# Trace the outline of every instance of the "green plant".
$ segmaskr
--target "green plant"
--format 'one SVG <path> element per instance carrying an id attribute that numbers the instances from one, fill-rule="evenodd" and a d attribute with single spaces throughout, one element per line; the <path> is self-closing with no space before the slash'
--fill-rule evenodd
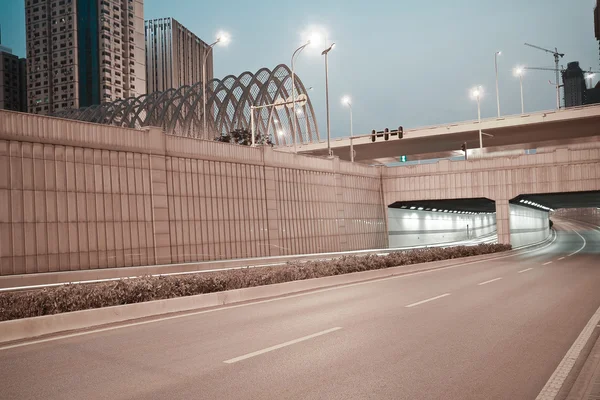
<path id="1" fill-rule="evenodd" d="M 346 256 L 336 259 L 324 261 L 292 262 L 283 267 L 246 268 L 219 272 L 164 276 L 155 277 L 151 276 L 99 283 L 87 284 L 69 284 L 57 287 L 24 292 L 8 292 L 0 294 L 0 321 L 54 314 L 82 310 L 187 296 L 315 278 L 428 262 L 506 251 L 511 249 L 511 245 L 493 244 L 481 244 L 477 246 L 421 249 L 391 253 L 385 256 L 370 255 L 364 256 Z"/>

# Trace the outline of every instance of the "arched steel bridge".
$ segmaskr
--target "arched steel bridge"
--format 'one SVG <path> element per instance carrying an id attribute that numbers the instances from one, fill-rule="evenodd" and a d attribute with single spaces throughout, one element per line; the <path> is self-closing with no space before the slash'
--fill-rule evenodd
<path id="1" fill-rule="evenodd" d="M 230 75 L 221 80 L 215 79 L 209 81 L 206 89 L 207 97 L 207 131 L 203 132 L 202 108 L 202 82 L 164 91 L 73 110 L 68 110 L 54 114 L 54 116 L 70 119 L 134 128 L 149 126 L 160 126 L 168 134 L 212 140 L 221 134 L 225 134 L 235 129 L 244 128 L 250 130 L 250 107 L 271 104 L 280 99 L 286 100 L 291 97 L 292 80 L 291 71 L 286 65 L 282 64 L 271 70 L 263 68 L 255 73 L 245 72 L 238 76 Z M 270 136 L 277 146 L 288 146 L 293 144 L 292 133 L 292 120 L 296 125 L 297 144 L 305 144 L 319 141 L 318 128 L 310 98 L 301 80 L 295 76 L 296 95 L 305 94 L 308 99 L 304 105 L 297 104 L 295 114 L 291 108 L 283 106 L 277 108 L 269 107 L 255 110 L 255 131 L 265 136 Z"/>

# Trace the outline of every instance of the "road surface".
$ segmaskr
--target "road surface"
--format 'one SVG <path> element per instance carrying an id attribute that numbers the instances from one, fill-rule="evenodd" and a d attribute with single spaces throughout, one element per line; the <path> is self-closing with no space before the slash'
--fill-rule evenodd
<path id="1" fill-rule="evenodd" d="M 116 329 L 74 335 L 0 350 L 0 399 L 415 399 L 535 399 L 586 324 L 600 306 L 600 232 L 574 222 L 558 222 L 556 240 L 547 247 L 515 256 L 447 269 L 368 282 L 314 292 L 123 326 Z"/>

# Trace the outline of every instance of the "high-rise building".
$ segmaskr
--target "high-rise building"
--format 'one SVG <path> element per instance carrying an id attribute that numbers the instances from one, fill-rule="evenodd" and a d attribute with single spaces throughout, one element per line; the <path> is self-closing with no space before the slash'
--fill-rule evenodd
<path id="1" fill-rule="evenodd" d="M 13 54 L 11 49 L 1 44 L 1 35 L 0 38 L 0 109 L 19 111 L 26 111 L 26 88 L 24 83 L 25 73 L 23 66 L 26 59 L 19 59 L 19 57 Z"/>
<path id="2" fill-rule="evenodd" d="M 48 114 L 72 108 L 79 108 L 144 94 L 146 90 L 143 19 L 143 0 L 26 0 L 27 72 L 28 108 L 30 112 Z"/>
<path id="3" fill-rule="evenodd" d="M 569 62 L 566 70 L 562 71 L 562 75 L 564 88 L 564 95 L 565 107 L 569 107 L 580 106 L 586 103 L 586 85 L 583 71 L 580 67 L 578 62 Z"/>
<path id="4" fill-rule="evenodd" d="M 594 9 L 594 18 L 595 36 L 599 43 L 599 66 L 600 64 L 600 0 L 596 0 L 596 6 Z"/>
<path id="5" fill-rule="evenodd" d="M 145 22 L 147 89 L 147 93 L 167 90 L 171 88 L 178 88 L 184 85 L 192 85 L 202 80 L 202 61 L 204 52 L 209 48 L 208 44 L 203 41 L 173 18 L 160 18 L 162 19 L 149 20 Z M 207 82 L 213 78 L 213 55 L 211 50 L 208 55 L 206 62 L 206 72 Z"/>

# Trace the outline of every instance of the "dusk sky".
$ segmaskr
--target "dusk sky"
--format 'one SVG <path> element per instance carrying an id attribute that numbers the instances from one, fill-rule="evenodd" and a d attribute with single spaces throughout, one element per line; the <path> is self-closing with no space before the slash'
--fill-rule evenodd
<path id="1" fill-rule="evenodd" d="M 485 93 L 482 103 L 482 117 L 492 117 L 496 114 L 494 52 L 502 50 L 499 63 L 501 114 L 515 114 L 520 112 L 519 80 L 511 72 L 516 65 L 553 67 L 553 55 L 524 46 L 524 41 L 546 48 L 557 48 L 566 54 L 561 63 L 565 67 L 569 61 L 579 61 L 582 68 L 600 70 L 598 43 L 594 37 L 593 16 L 594 0 L 439 0 L 421 1 L 395 0 L 345 1 L 309 0 L 298 2 L 266 0 L 251 1 L 145 0 L 145 19 L 172 16 L 204 40 L 210 42 L 218 30 L 231 32 L 232 40 L 227 48 L 215 47 L 215 77 L 257 70 L 264 66 L 272 68 L 281 63 L 289 64 L 292 53 L 302 42 L 302 32 L 312 25 L 324 28 L 336 46 L 329 56 L 332 135 L 336 137 L 349 135 L 349 112 L 339 101 L 344 94 L 353 98 L 355 135 L 369 133 L 371 129 L 394 128 L 401 124 L 406 128 L 473 119 L 477 118 L 476 102 L 469 97 L 469 90 L 477 84 L 483 85 Z M 315 87 L 310 94 L 315 109 L 322 139 L 326 130 L 324 60 L 321 54 L 322 47 L 301 53 L 295 70 L 305 85 Z M 11 48 L 19 56 L 25 56 L 24 0 L 1 0 L 0 21 L 2 28 L 2 44 Z M 525 111 L 555 109 L 555 89 L 547 82 L 554 79 L 554 72 L 528 71 L 524 79 Z"/>

